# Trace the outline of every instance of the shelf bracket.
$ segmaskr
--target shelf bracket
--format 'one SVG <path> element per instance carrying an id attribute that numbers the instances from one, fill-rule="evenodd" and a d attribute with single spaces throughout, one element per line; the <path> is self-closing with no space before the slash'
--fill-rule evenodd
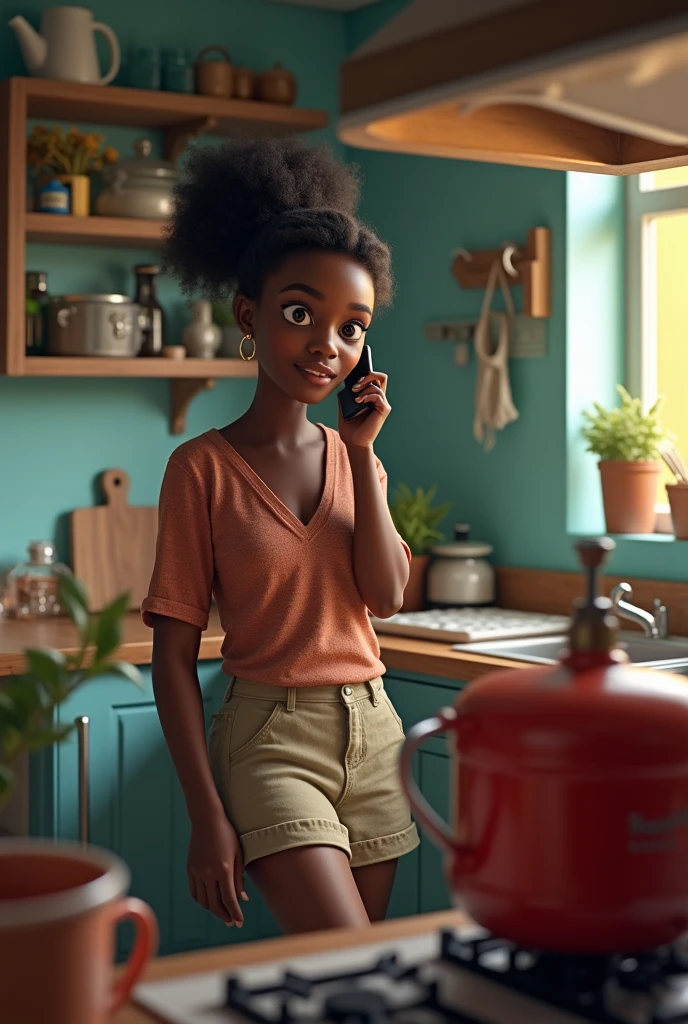
<path id="1" fill-rule="evenodd" d="M 217 117 L 210 116 L 205 118 L 197 119 L 181 124 L 172 125 L 164 129 L 164 154 L 167 159 L 176 164 L 188 145 L 202 135 L 210 133 L 217 125 Z"/>
<path id="2" fill-rule="evenodd" d="M 196 396 L 204 391 L 212 390 L 217 382 L 213 379 L 203 378 L 192 379 L 188 378 L 174 378 L 171 382 L 171 402 L 170 421 L 171 433 L 175 435 L 184 434 L 186 427 L 186 418 L 189 406 Z"/>

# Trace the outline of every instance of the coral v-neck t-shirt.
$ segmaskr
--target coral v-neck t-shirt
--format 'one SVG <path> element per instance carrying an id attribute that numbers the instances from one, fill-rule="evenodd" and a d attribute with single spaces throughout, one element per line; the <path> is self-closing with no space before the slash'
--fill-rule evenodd
<path id="1" fill-rule="evenodd" d="M 337 432 L 321 425 L 326 440 L 325 479 L 320 503 L 312 519 L 305 526 L 280 500 L 217 429 L 181 445 L 169 459 L 161 489 L 156 560 L 148 595 L 142 606 L 144 622 L 152 626 L 155 613 L 207 628 L 212 595 L 216 600 L 225 637 L 222 647 L 223 669 L 228 675 L 273 685 L 302 686 L 353 684 L 370 680 L 384 673 L 378 642 L 356 584 L 353 567 L 354 489 L 347 451 Z M 387 476 L 378 459 L 379 480 L 386 496 Z"/>

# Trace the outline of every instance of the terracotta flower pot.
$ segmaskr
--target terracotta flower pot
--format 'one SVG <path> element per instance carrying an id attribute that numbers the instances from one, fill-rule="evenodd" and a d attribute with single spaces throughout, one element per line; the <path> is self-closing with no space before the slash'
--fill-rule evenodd
<path id="1" fill-rule="evenodd" d="M 668 484 L 666 488 L 671 509 L 671 517 L 673 525 L 673 531 L 677 540 L 688 540 L 688 484 L 682 483 Z"/>
<path id="2" fill-rule="evenodd" d="M 99 849 L 49 841 L 0 839 L 0 910 L 1 1018 L 11 1024 L 105 1024 L 111 1013 L 125 1001 L 145 964 L 157 949 L 157 926 L 152 910 L 140 900 L 124 897 L 131 877 L 125 864 L 114 855 Z M 138 934 L 127 967 L 114 989 L 109 976 L 114 957 L 116 923 L 124 918 L 133 920 Z"/>
<path id="3" fill-rule="evenodd" d="M 425 601 L 425 585 L 427 570 L 429 562 L 429 556 L 425 555 L 421 556 L 415 555 L 411 559 L 409 579 L 405 590 L 403 603 L 401 611 L 405 612 L 418 611 L 423 609 Z"/>
<path id="4" fill-rule="evenodd" d="M 656 515 L 655 508 L 661 468 L 660 463 L 653 461 L 635 462 L 610 460 L 599 462 L 607 533 L 616 534 L 650 534 L 655 532 Z"/>

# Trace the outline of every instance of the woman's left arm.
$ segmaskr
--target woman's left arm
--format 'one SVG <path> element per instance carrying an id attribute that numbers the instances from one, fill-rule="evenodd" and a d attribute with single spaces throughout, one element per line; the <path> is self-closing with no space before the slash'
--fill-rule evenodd
<path id="1" fill-rule="evenodd" d="M 339 431 L 347 448 L 353 478 L 355 507 L 354 544 L 354 574 L 361 597 L 372 614 L 380 618 L 388 618 L 400 609 L 409 575 L 408 556 L 392 520 L 379 474 L 373 443 L 391 410 L 386 397 L 387 376 L 375 373 L 359 381 L 354 390 L 362 391 L 357 400 L 361 405 L 370 405 L 370 412 L 347 422 L 340 417 Z"/>

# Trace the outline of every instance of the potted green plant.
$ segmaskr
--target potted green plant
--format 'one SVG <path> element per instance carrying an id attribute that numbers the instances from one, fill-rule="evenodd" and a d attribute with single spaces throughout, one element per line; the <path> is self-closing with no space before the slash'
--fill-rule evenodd
<path id="1" fill-rule="evenodd" d="M 130 875 L 125 863 L 109 851 L 40 839 L 0 838 L 0 961 L 3 965 L 3 1012 L 8 1021 L 49 1021 L 53 1024 L 74 1024 L 75 1020 L 104 1024 L 113 1010 L 122 1005 L 148 959 L 157 949 L 157 924 L 148 905 L 126 896 Z M 59 601 L 75 625 L 78 638 L 75 653 L 67 655 L 47 647 L 25 650 L 26 669 L 0 683 L 0 807 L 10 798 L 16 778 L 12 767 L 20 756 L 63 741 L 75 726 L 56 724 L 54 711 L 83 684 L 114 673 L 140 685 L 140 674 L 134 666 L 111 660 L 120 643 L 121 622 L 129 607 L 128 594 L 116 599 L 96 617 L 90 614 L 87 596 L 79 582 L 65 575 L 59 579 Z M 126 918 L 134 922 L 137 935 L 127 969 L 113 989 L 109 979 L 116 923 Z"/>
<path id="2" fill-rule="evenodd" d="M 402 612 L 415 611 L 423 609 L 425 596 L 425 581 L 429 560 L 428 551 L 434 543 L 444 540 L 445 536 L 437 528 L 450 509 L 450 504 L 433 505 L 438 488 L 433 487 L 426 491 L 420 488 L 413 491 L 405 484 L 401 483 L 395 492 L 390 510 L 397 531 L 410 548 L 412 555 L 409 580 L 404 595 Z"/>
<path id="3" fill-rule="evenodd" d="M 648 411 L 644 411 L 640 399 L 632 397 L 624 387 L 619 385 L 620 405 L 608 410 L 594 402 L 593 410 L 582 413 L 585 423 L 582 433 L 588 452 L 598 455 L 607 532 L 614 534 L 649 534 L 654 532 L 656 520 L 655 507 L 661 470 L 660 444 L 669 436 L 663 427 L 660 417 L 662 398 L 658 399 Z"/>

